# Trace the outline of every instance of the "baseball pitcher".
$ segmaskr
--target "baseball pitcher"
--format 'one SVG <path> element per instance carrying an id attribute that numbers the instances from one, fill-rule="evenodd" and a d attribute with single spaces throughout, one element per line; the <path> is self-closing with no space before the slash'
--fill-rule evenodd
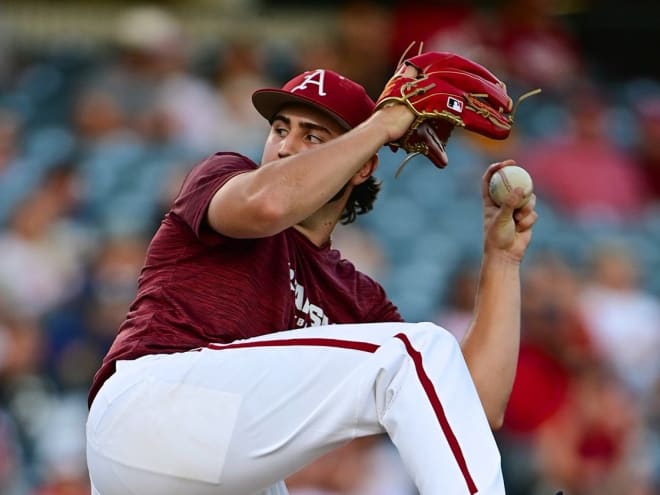
<path id="1" fill-rule="evenodd" d="M 514 188 L 500 208 L 487 196 L 490 176 L 513 160 L 491 164 L 482 178 L 484 245 L 475 316 L 467 335 L 459 344 L 449 331 L 430 323 L 406 323 L 377 281 L 359 272 L 330 245 L 333 228 L 371 210 L 379 189 L 377 152 L 385 145 L 424 155 L 440 169 L 448 164 L 446 146 L 451 130 L 458 126 L 499 140 L 511 130 L 513 106 L 503 83 L 482 66 L 454 54 L 431 52 L 404 60 L 375 103 L 360 85 L 332 71 L 320 69 L 298 75 L 281 87 L 255 91 L 252 103 L 270 125 L 260 165 L 237 153 L 218 152 L 192 168 L 150 244 L 135 299 L 90 388 L 87 429 L 88 467 L 95 495 L 226 495 L 287 494 L 283 479 L 323 454 L 355 438 L 380 433 L 388 434 L 421 495 L 504 494 L 499 452 L 491 431 L 501 424 L 515 373 L 519 339 L 520 267 L 536 218 L 534 196 L 522 209 L 513 209 L 523 192 Z"/>

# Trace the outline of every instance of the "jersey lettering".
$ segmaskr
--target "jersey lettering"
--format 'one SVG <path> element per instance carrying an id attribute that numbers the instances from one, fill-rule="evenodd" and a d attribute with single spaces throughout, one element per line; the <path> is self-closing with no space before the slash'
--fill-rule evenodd
<path id="1" fill-rule="evenodd" d="M 323 310 L 314 304 L 309 304 L 309 311 L 310 319 L 312 326 L 327 325 L 328 323 L 328 319 Z"/>
<path id="2" fill-rule="evenodd" d="M 293 293 L 296 310 L 302 314 L 297 315 L 296 322 L 296 326 L 299 328 L 312 326 L 329 325 L 329 320 L 322 308 L 310 302 L 306 296 L 304 286 L 298 282 L 295 276 L 295 271 L 289 267 L 290 284 L 290 288 Z"/>
<path id="3" fill-rule="evenodd" d="M 324 84 L 325 70 L 319 69 L 310 74 L 306 75 L 301 83 L 297 86 L 291 89 L 291 92 L 295 92 L 299 90 L 303 90 L 307 89 L 308 84 L 316 85 L 318 88 L 318 92 L 319 96 L 326 96 L 326 93 L 324 89 Z"/>
<path id="4" fill-rule="evenodd" d="M 295 305 L 297 309 L 304 312 L 305 303 L 309 304 L 306 300 L 303 286 L 294 281 L 294 285 Z"/>

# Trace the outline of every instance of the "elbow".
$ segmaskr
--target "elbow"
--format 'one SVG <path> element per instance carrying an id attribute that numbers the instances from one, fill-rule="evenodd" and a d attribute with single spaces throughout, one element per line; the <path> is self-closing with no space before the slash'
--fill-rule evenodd
<path id="1" fill-rule="evenodd" d="M 247 209 L 249 213 L 246 217 L 250 219 L 249 223 L 255 231 L 263 237 L 274 235 L 280 232 L 290 226 L 288 211 L 285 205 L 269 196 L 265 196 L 258 198 L 253 198 L 250 203 Z"/>
<path id="2" fill-rule="evenodd" d="M 207 215 L 209 224 L 215 231 L 233 238 L 256 238 L 272 236 L 287 228 L 287 216 L 285 206 L 265 195 L 257 195 L 249 197 L 244 196 L 241 200 L 222 204 L 215 197 L 211 202 Z"/>
<path id="3" fill-rule="evenodd" d="M 488 417 L 489 427 L 490 425 L 491 430 L 496 431 L 501 429 L 504 423 L 504 414 L 500 414 L 502 415 L 496 415 Z"/>
<path id="4" fill-rule="evenodd" d="M 242 219 L 239 223 L 244 227 L 248 226 L 248 237 L 266 237 L 274 235 L 282 231 L 290 226 L 286 207 L 282 203 L 269 196 L 265 196 L 251 198 L 245 202 L 245 207 L 243 210 Z"/>
<path id="5" fill-rule="evenodd" d="M 496 431 L 502 428 L 504 424 L 506 409 L 506 404 L 500 405 L 502 406 L 493 407 L 489 410 L 486 410 L 486 414 L 489 425 L 491 430 Z"/>

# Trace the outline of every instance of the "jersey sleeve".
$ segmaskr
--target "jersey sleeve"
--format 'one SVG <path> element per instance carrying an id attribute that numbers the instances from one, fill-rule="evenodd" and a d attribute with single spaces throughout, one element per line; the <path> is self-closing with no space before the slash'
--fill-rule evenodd
<path id="1" fill-rule="evenodd" d="M 233 153 L 218 153 L 211 156 L 194 167 L 186 177 L 179 193 L 174 202 L 171 212 L 176 215 L 188 225 L 197 236 L 201 237 L 208 206 L 215 192 L 219 189 L 231 178 L 238 174 L 256 169 L 257 165 L 247 157 Z"/>
<path id="2" fill-rule="evenodd" d="M 377 293 L 379 302 L 373 308 L 373 316 L 369 319 L 375 322 L 402 322 L 404 321 L 397 307 L 390 301 L 382 287 L 378 285 Z"/>
<path id="3" fill-rule="evenodd" d="M 402 322 L 404 321 L 398 309 L 388 297 L 384 288 L 377 282 L 363 273 L 358 272 L 358 293 L 364 300 L 364 307 L 368 308 L 368 314 L 364 315 L 363 322 Z"/>

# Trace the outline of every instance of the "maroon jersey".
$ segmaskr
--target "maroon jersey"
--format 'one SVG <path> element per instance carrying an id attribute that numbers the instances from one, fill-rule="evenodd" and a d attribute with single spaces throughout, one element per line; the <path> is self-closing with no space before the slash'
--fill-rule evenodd
<path id="1" fill-rule="evenodd" d="M 189 173 L 176 200 L 151 241 L 139 280 L 137 294 L 100 369 L 96 374 L 90 393 L 90 403 L 103 382 L 114 372 L 114 364 L 117 360 L 132 359 L 149 354 L 187 351 L 214 342 L 224 343 L 279 331 L 326 324 L 401 321 L 401 316 L 378 283 L 358 271 L 327 244 L 319 248 L 293 227 L 271 237 L 252 239 L 236 239 L 219 234 L 211 229 L 206 220 L 207 208 L 214 193 L 232 176 L 257 168 L 256 164 L 244 156 L 232 153 L 219 153 L 208 158 Z"/>

